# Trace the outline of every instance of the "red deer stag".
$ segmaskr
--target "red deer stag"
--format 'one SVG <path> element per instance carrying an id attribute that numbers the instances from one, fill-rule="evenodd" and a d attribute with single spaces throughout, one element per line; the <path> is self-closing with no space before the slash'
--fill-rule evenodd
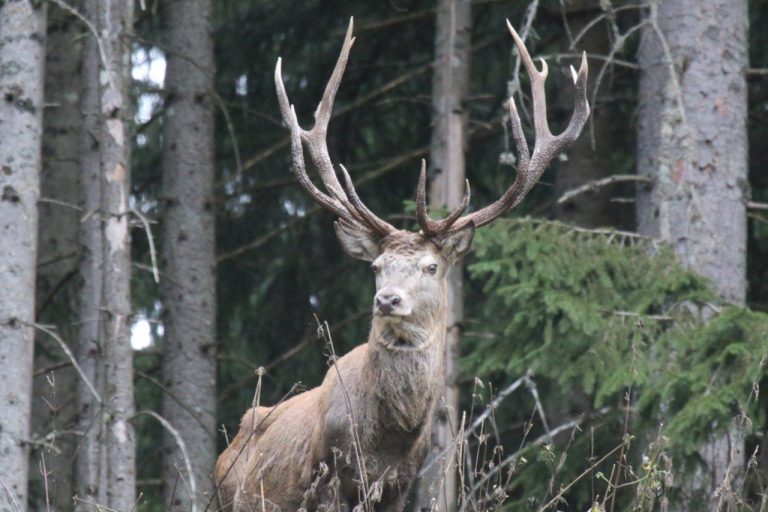
<path id="1" fill-rule="evenodd" d="M 400 230 L 374 214 L 360 199 L 345 168 L 339 164 L 345 187 L 339 182 L 325 141 L 334 101 L 353 42 L 351 19 L 340 55 L 315 114 L 315 126 L 309 131 L 302 129 L 284 88 L 279 59 L 274 73 L 282 118 L 290 129 L 293 170 L 301 187 L 319 204 L 336 215 L 335 230 L 343 248 L 351 257 L 371 262 L 376 281 L 372 324 L 367 341 L 336 361 L 321 385 L 272 407 L 255 407 L 244 414 L 239 432 L 217 461 L 216 474 L 221 502 L 224 510 L 351 510 L 365 501 L 364 510 L 402 511 L 412 482 L 428 451 L 431 421 L 443 382 L 447 270 L 469 251 L 475 228 L 488 224 L 517 205 L 536 183 L 550 162 L 578 137 L 590 113 L 586 96 L 587 62 L 584 54 L 578 73 L 571 67 L 576 92 L 574 112 L 564 133 L 554 137 L 548 128 L 545 95 L 546 63 L 538 70 L 511 24 L 507 25 L 531 80 L 535 139 L 534 151 L 530 154 L 513 99 L 508 102 L 512 131 L 519 157 L 516 179 L 506 192 L 493 204 L 464 215 L 470 199 L 468 183 L 462 204 L 444 219 L 433 220 L 426 211 L 426 173 L 423 161 L 417 191 L 417 220 L 421 229 L 418 233 Z M 309 180 L 304 160 L 305 147 L 326 190 L 322 191 Z"/>

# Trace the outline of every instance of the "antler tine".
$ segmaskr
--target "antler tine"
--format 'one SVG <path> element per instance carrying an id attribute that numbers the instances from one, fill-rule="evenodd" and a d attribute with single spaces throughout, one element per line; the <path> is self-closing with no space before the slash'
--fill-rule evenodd
<path id="1" fill-rule="evenodd" d="M 535 142 L 532 154 L 529 152 L 518 113 L 513 98 L 509 100 L 510 123 L 519 157 L 517 175 L 513 183 L 497 201 L 456 221 L 451 228 L 452 232 L 472 222 L 478 227 L 488 224 L 519 204 L 539 179 L 553 158 L 557 156 L 564 148 L 573 143 L 580 134 L 590 113 L 590 109 L 586 95 L 588 68 L 586 53 L 582 54 L 581 64 L 578 73 L 570 67 L 575 87 L 575 106 L 567 128 L 559 135 L 553 136 L 548 125 L 545 86 L 548 70 L 546 62 L 541 58 L 542 67 L 541 72 L 537 69 L 523 42 L 507 19 L 507 25 L 526 69 L 530 77 L 533 101 Z"/>
<path id="2" fill-rule="evenodd" d="M 527 143 L 514 99 L 511 95 L 508 103 L 510 123 L 518 155 L 518 169 L 522 169 L 527 170 L 530 160 L 530 155 Z"/>
<path id="3" fill-rule="evenodd" d="M 348 59 L 350 51 L 355 39 L 352 35 L 354 22 L 351 16 L 348 27 L 340 53 L 331 76 L 328 81 L 322 98 L 315 111 L 315 124 L 310 131 L 303 131 L 302 138 L 308 145 L 310 156 L 320 175 L 321 179 L 330 193 L 341 201 L 347 203 L 346 195 L 336 176 L 329 154 L 326 141 L 327 131 L 333 108 L 334 103 Z"/>
<path id="4" fill-rule="evenodd" d="M 341 164 L 339 164 L 344 178 L 347 191 L 349 198 L 357 213 L 359 218 L 363 223 L 380 236 L 385 236 L 396 229 L 393 226 L 375 215 L 360 199 L 354 187 L 353 181 L 345 167 Z"/>
<path id="5" fill-rule="evenodd" d="M 355 39 L 352 35 L 354 18 L 350 19 L 344 42 L 334 69 L 315 112 L 315 123 L 312 129 L 307 131 L 301 128 L 294 110 L 288 99 L 281 73 L 281 59 L 278 59 L 275 71 L 275 82 L 281 113 L 284 121 L 290 129 L 291 139 L 293 170 L 302 188 L 319 204 L 334 213 L 347 223 L 356 226 L 362 226 L 372 230 L 379 234 L 385 234 L 396 229 L 377 217 L 360 201 L 353 187 L 349 188 L 350 194 L 355 196 L 356 204 L 348 198 L 336 175 L 327 146 L 326 137 L 335 99 L 348 59 L 350 51 Z M 310 156 L 328 193 L 323 192 L 312 183 L 307 174 L 303 154 L 302 143 L 306 144 Z"/>
<path id="6" fill-rule="evenodd" d="M 291 150 L 293 171 L 300 185 L 314 201 L 337 215 L 342 216 L 348 215 L 346 209 L 341 202 L 319 190 L 312 182 L 307 175 L 301 140 L 302 130 L 298 122 L 294 108 L 289 102 L 282 79 L 281 70 L 281 59 L 278 58 L 275 73 L 275 81 L 281 113 L 284 121 L 289 126 L 291 137 Z"/>
<path id="7" fill-rule="evenodd" d="M 448 231 L 451 226 L 458 220 L 469 205 L 470 197 L 470 188 L 469 181 L 465 179 L 465 192 L 461 202 L 458 207 L 445 218 L 440 220 L 435 220 L 430 217 L 427 212 L 426 197 L 426 161 L 422 158 L 420 176 L 417 191 L 417 203 L 416 212 L 417 220 L 423 233 L 428 236 L 436 236 Z"/>

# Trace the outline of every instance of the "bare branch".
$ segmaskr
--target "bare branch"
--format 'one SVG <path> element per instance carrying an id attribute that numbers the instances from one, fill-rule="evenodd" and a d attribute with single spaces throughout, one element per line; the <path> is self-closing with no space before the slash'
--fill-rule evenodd
<path id="1" fill-rule="evenodd" d="M 135 208 L 131 208 L 130 211 L 139 218 L 144 228 L 147 237 L 150 254 L 150 259 L 152 266 L 152 272 L 155 283 L 159 283 L 160 281 L 156 251 L 154 243 L 154 240 L 149 222 L 145 216 Z"/>
<path id="2" fill-rule="evenodd" d="M 625 182 L 632 182 L 651 183 L 652 179 L 646 176 L 636 175 L 613 175 L 601 179 L 590 181 L 581 186 L 566 192 L 557 200 L 557 204 L 562 204 L 573 199 L 575 197 L 588 192 L 593 192 L 602 187 L 616 183 Z"/>
<path id="3" fill-rule="evenodd" d="M 101 396 L 82 369 L 71 351 L 64 340 L 56 333 L 53 327 L 35 323 L 28 323 L 18 319 L 13 320 L 38 330 L 48 335 L 58 343 L 67 357 L 71 362 L 83 381 L 89 389 L 98 403 L 101 404 L 103 403 Z"/>
<path id="4" fill-rule="evenodd" d="M 193 499 L 191 501 L 191 512 L 197 512 L 198 508 L 196 499 L 197 489 L 195 477 L 190 459 L 187 451 L 185 442 L 178 430 L 173 427 L 169 421 L 155 412 L 148 410 L 136 412 L 133 418 L 143 415 L 147 415 L 156 419 L 174 438 L 183 456 L 189 482 L 189 487 L 188 492 Z"/>

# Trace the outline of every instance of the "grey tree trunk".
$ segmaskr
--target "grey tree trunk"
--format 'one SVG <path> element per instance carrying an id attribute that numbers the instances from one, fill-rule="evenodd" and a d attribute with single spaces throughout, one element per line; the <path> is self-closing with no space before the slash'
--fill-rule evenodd
<path id="1" fill-rule="evenodd" d="M 79 249 L 78 236 L 80 213 L 76 208 L 79 202 L 79 160 L 78 149 L 81 125 L 80 100 L 81 24 L 74 16 L 53 5 L 48 9 L 45 69 L 45 108 L 43 114 L 42 167 L 40 182 L 42 201 L 39 206 L 37 293 L 37 318 L 42 323 L 54 325 L 65 341 L 77 339 L 73 319 L 76 315 L 76 272 Z M 33 435 L 37 438 L 49 435 L 50 444 L 40 448 L 33 454 L 31 478 L 40 490 L 47 481 L 52 507 L 58 510 L 70 509 L 74 492 L 74 458 L 78 439 L 74 436 L 77 420 L 76 396 L 77 374 L 71 366 L 40 373 L 44 369 L 70 363 L 58 344 L 47 334 L 37 333 L 35 343 L 35 368 L 38 374 L 34 381 L 33 394 Z M 45 478 L 38 469 L 44 461 L 48 474 Z M 35 508 L 42 510 L 47 506 L 42 500 Z"/>
<path id="2" fill-rule="evenodd" d="M 683 263 L 710 279 L 716 290 L 729 302 L 744 303 L 746 293 L 746 218 L 747 180 L 746 87 L 744 71 L 747 65 L 747 0 L 667 0 L 652 4 L 651 20 L 657 22 L 658 31 L 651 26 L 644 31 L 639 53 L 641 69 L 638 128 L 638 173 L 652 178 L 655 182 L 649 191 L 640 190 L 637 196 L 638 231 L 669 241 Z M 700 452 L 708 465 L 699 485 L 707 494 L 714 511 L 713 491 L 724 482 L 727 467 L 732 463 L 737 470 L 744 461 L 733 458 L 742 447 L 737 439 L 729 440 L 725 425 L 712 425 L 719 432 Z"/>
<path id="3" fill-rule="evenodd" d="M 45 28 L 45 4 L 28 0 L 7 0 L 0 4 L 0 229 L 2 240 L 0 247 L 0 340 L 0 511 L 26 510 L 29 466 L 28 451 L 30 430 L 33 352 L 33 325 L 35 321 L 35 287 L 38 222 L 39 177 L 41 164 L 41 149 Z"/>
<path id="4" fill-rule="evenodd" d="M 127 124 L 130 113 L 128 90 L 130 74 L 130 39 L 126 35 L 132 30 L 133 2 L 122 0 L 97 1 L 98 24 L 105 55 L 100 76 L 100 145 L 101 207 L 103 238 L 102 257 L 101 334 L 104 350 L 104 400 L 107 405 L 106 436 L 107 506 L 120 511 L 131 511 L 135 505 L 135 436 L 131 420 L 134 413 L 133 376 L 133 357 L 130 339 L 131 296 L 130 291 L 130 246 L 129 217 L 131 132 Z"/>
<path id="5" fill-rule="evenodd" d="M 191 463 L 194 478 L 190 478 L 176 439 L 166 431 L 164 438 L 163 477 L 165 485 L 165 501 L 172 510 L 203 510 L 213 489 L 212 475 L 216 459 L 216 399 L 215 395 L 216 367 L 215 351 L 216 321 L 213 179 L 214 175 L 214 124 L 211 92 L 214 69 L 213 46 L 210 24 L 211 0 L 174 0 L 163 3 L 163 17 L 167 40 L 166 107 L 163 128 L 163 198 L 165 207 L 162 256 L 164 272 L 162 287 L 164 337 L 163 368 L 164 383 L 168 391 L 163 397 L 162 406 L 163 415 L 178 431 L 185 443 Z M 192 495 L 191 483 L 193 479 L 197 487 Z"/>
<path id="6" fill-rule="evenodd" d="M 606 177 L 616 172 L 616 165 L 612 158 L 617 148 L 621 146 L 629 131 L 621 114 L 608 100 L 611 95 L 610 85 L 606 79 L 602 85 L 602 92 L 596 105 L 592 105 L 592 114 L 583 134 L 567 150 L 567 160 L 558 162 L 554 183 L 554 192 L 557 197 L 586 183 Z M 583 227 L 616 226 L 632 216 L 622 212 L 622 208 L 609 202 L 616 189 L 604 188 L 577 196 L 566 203 L 554 206 L 555 217 Z M 599 0 L 570 0 L 564 5 L 571 34 L 579 34 L 600 12 Z M 611 43 L 607 24 L 600 23 L 588 30 L 578 43 L 576 50 L 598 55 L 609 55 Z M 557 77 L 560 91 L 569 91 L 573 88 L 571 77 L 553 66 L 553 78 Z M 572 102 L 571 93 L 559 94 L 556 100 L 565 111 L 570 111 Z M 564 30 L 560 45 L 564 49 L 569 48 L 570 42 Z M 592 73 L 589 86 L 591 92 L 597 72 Z M 560 6 L 553 5 L 551 9 L 559 14 Z M 594 131 L 594 146 L 590 135 L 591 127 Z"/>
<path id="7" fill-rule="evenodd" d="M 100 218 L 101 200 L 101 175 L 99 142 L 101 138 L 99 87 L 100 57 L 95 37 L 89 31 L 83 39 L 82 87 L 81 102 L 83 128 L 80 141 L 80 188 L 83 219 L 79 226 L 80 256 L 78 267 L 78 278 L 80 286 L 78 295 L 79 325 L 77 359 L 84 373 L 99 392 L 103 394 L 103 345 L 100 340 L 101 325 L 102 255 L 103 243 Z M 87 510 L 92 509 L 86 503 L 106 504 L 106 466 L 102 458 L 106 456 L 101 404 L 83 379 L 78 379 L 77 397 L 78 407 L 78 430 L 84 433 L 76 456 L 76 470 L 77 494 L 83 501 L 77 508 Z M 96 24 L 98 0 L 84 0 L 84 15 Z"/>
<path id="8" fill-rule="evenodd" d="M 459 205 L 464 194 L 465 180 L 465 155 L 467 139 L 468 112 L 466 102 L 468 93 L 471 40 L 471 0 L 438 0 L 436 21 L 435 60 L 432 95 L 433 101 L 433 125 L 430 152 L 430 208 L 453 210 Z M 444 401 L 439 402 L 432 436 L 432 451 L 435 455 L 453 444 L 460 420 L 459 390 L 456 381 L 463 316 L 463 297 L 462 266 L 457 264 L 452 270 L 448 280 L 448 303 L 446 324 L 445 385 L 442 395 Z M 448 456 L 438 461 L 420 483 L 418 501 L 419 508 L 453 511 L 457 509 L 456 468 L 455 453 L 451 452 Z"/>

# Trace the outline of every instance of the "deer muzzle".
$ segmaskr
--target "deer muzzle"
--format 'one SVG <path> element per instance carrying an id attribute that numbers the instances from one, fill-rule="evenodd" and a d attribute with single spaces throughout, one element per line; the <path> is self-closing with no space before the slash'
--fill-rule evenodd
<path id="1" fill-rule="evenodd" d="M 409 303 L 406 299 L 402 291 L 391 288 L 387 288 L 379 291 L 374 298 L 374 314 L 378 316 L 405 317 L 411 314 L 411 307 Z"/>

